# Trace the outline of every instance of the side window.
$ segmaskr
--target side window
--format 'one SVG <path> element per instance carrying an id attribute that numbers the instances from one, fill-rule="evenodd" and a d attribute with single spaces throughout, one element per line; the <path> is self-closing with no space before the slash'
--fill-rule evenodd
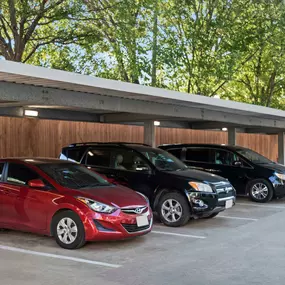
<path id="1" fill-rule="evenodd" d="M 229 165 L 233 165 L 235 161 L 238 161 L 238 157 L 231 152 L 224 150 L 220 150 L 216 149 L 215 151 L 214 149 L 214 163 L 216 164 Z"/>
<path id="2" fill-rule="evenodd" d="M 78 164 L 81 160 L 84 153 L 86 149 L 82 148 L 69 148 L 71 149 L 67 149 L 66 154 L 62 154 L 62 158 L 64 155 L 68 158 L 66 159 L 74 162 L 78 162 Z"/>
<path id="3" fill-rule="evenodd" d="M 8 168 L 8 170 L 7 181 L 15 184 L 26 185 L 27 185 L 30 180 L 37 179 L 41 179 L 41 177 L 34 171 L 28 167 L 24 165 L 20 164 L 13 163 L 9 163 Z"/>
<path id="4" fill-rule="evenodd" d="M 94 148 L 89 150 L 88 149 L 86 161 L 87 165 L 99 166 L 106 167 L 110 167 L 110 164 L 111 150 L 107 149 L 96 149 Z"/>
<path id="5" fill-rule="evenodd" d="M 5 163 L 0 163 L 0 181 L 2 178 L 2 176 L 4 168 Z"/>
<path id="6" fill-rule="evenodd" d="M 210 162 L 210 149 L 202 148 L 188 148 L 186 151 L 186 160 L 190 161 L 203 162 Z"/>
<path id="7" fill-rule="evenodd" d="M 167 150 L 167 151 L 176 157 L 180 159 L 181 159 L 181 154 L 182 150 L 177 148 L 175 149 L 171 149 Z"/>
<path id="8" fill-rule="evenodd" d="M 68 159 L 67 154 L 67 149 L 68 149 L 66 146 L 64 149 L 63 147 L 59 156 L 59 159 L 66 160 Z"/>
<path id="9" fill-rule="evenodd" d="M 135 152 L 131 150 L 119 149 L 112 153 L 112 168 L 124 170 L 135 171 L 141 172 L 146 171 L 146 172 L 150 170 L 150 166 L 149 166 L 148 162 Z"/>

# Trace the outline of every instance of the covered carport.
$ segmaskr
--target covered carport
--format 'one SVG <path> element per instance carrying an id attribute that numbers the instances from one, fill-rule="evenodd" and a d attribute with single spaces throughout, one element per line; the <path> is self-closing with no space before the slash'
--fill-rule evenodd
<path id="1" fill-rule="evenodd" d="M 2 283 L 7 284 L 35 285 L 42 284 L 50 285 L 59 284 L 77 285 L 80 279 L 85 285 L 97 283 L 109 285 L 122 284 L 188 284 L 190 279 L 194 284 L 228 284 L 230 279 L 232 285 L 250 284 L 256 282 L 263 284 L 281 284 L 284 256 L 283 248 L 285 235 L 282 229 L 285 211 L 284 199 L 276 200 L 267 205 L 250 202 L 242 197 L 231 210 L 226 211 L 214 219 L 194 219 L 182 228 L 171 228 L 163 226 L 159 221 L 155 222 L 151 233 L 140 238 L 114 242 L 100 242 L 88 243 L 85 248 L 74 251 L 59 249 L 51 238 L 32 234 L 13 231 L 2 231 L 0 237 L 0 271 Z M 10 62 L 0 61 L 0 116 L 15 117 L 4 119 L 23 121 L 27 120 L 40 123 L 47 119 L 101 123 L 112 123 L 144 125 L 145 143 L 154 144 L 156 125 L 175 128 L 217 130 L 228 128 L 228 142 L 235 145 L 237 132 L 279 134 L 279 161 L 284 163 L 284 152 L 285 112 L 268 108 L 170 91 L 97 78 Z M 11 143 L 20 144 L 21 135 L 11 138 Z M 29 129 L 28 134 L 35 137 L 34 141 L 39 144 L 37 136 Z M 0 120 L 0 128 L 5 129 L 5 120 Z M 32 190 L 30 197 L 38 203 Z M 24 117 L 35 117 L 40 120 L 24 119 Z M 20 130 L 15 127 L 14 134 Z M 3 138 L 0 133 L 1 143 Z"/>
<path id="2" fill-rule="evenodd" d="M 285 122 L 285 111 L 242 103 L 167 90 L 110 80 L 44 68 L 6 61 L 0 61 L 0 116 L 22 117 L 27 116 L 36 116 L 40 119 L 53 119 L 73 121 L 129 124 L 144 125 L 144 142 L 151 145 L 155 145 L 155 124 L 164 127 L 213 130 L 227 128 L 228 132 L 228 143 L 232 145 L 236 144 L 236 132 L 274 134 L 278 134 L 278 159 L 279 163 L 285 164 L 284 142 Z"/>

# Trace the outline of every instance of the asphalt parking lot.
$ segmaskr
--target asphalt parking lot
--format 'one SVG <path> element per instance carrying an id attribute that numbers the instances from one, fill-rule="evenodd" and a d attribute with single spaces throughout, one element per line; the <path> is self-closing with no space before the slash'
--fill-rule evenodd
<path id="1" fill-rule="evenodd" d="M 285 275 L 284 265 L 285 261 L 285 199 L 275 200 L 267 204 L 257 204 L 244 199 L 238 199 L 236 206 L 213 219 L 207 220 L 192 220 L 184 228 L 169 228 L 155 221 L 153 232 L 145 236 L 135 239 L 116 242 L 109 242 L 89 243 L 84 248 L 73 251 L 69 251 L 59 248 L 52 238 L 11 231 L 0 232 L 0 272 L 1 284 L 13 285 L 66 284 L 72 285 L 77 284 L 85 285 L 94 284 L 115 285 L 146 284 L 156 285 L 165 284 L 193 284 L 197 285 L 220 284 L 283 284 Z"/>

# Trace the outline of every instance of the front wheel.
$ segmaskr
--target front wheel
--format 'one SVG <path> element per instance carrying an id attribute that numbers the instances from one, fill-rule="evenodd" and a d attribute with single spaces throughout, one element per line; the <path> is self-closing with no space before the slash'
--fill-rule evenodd
<path id="1" fill-rule="evenodd" d="M 169 226 L 173 227 L 177 227 L 185 225 L 189 220 L 190 216 L 190 208 L 188 203 L 185 197 L 179 193 L 173 192 L 164 195 L 160 198 L 157 211 L 161 221 L 166 225 Z"/>
<path id="2" fill-rule="evenodd" d="M 67 210 L 59 213 L 53 218 L 52 225 L 52 231 L 56 241 L 59 246 L 66 249 L 76 249 L 82 247 L 85 243 L 85 232 L 83 224 L 80 218 L 77 214 L 72 211 Z"/>
<path id="3" fill-rule="evenodd" d="M 248 190 L 251 200 L 256 202 L 263 203 L 270 201 L 273 197 L 274 194 L 273 187 L 269 182 L 263 179 L 257 179 L 252 181 L 251 181 L 248 186 Z"/>

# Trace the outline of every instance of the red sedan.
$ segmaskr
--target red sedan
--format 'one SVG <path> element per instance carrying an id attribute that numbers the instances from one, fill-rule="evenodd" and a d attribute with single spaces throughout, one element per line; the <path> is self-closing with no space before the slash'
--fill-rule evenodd
<path id="1" fill-rule="evenodd" d="M 145 196 L 123 186 L 112 185 L 97 174 L 78 164 L 55 159 L 7 159 L 0 161 L 0 171 L 1 175 L 0 188 L 0 228 L 20 230 L 53 236 L 61 247 L 69 249 L 79 248 L 84 245 L 86 241 L 122 239 L 146 234 L 151 231 L 153 218 L 149 203 Z"/>

